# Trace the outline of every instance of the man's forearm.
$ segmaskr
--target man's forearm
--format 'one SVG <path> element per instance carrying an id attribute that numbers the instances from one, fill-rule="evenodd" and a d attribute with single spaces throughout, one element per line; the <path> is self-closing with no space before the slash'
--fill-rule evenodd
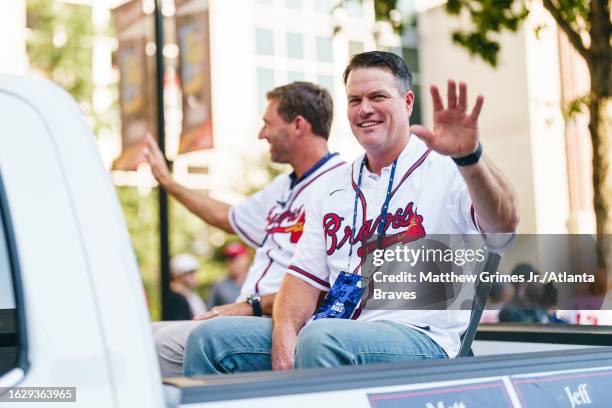
<path id="1" fill-rule="evenodd" d="M 293 367 L 293 356 L 295 349 L 298 333 L 312 315 L 315 309 L 320 291 L 302 280 L 291 275 L 285 275 L 279 291 L 276 296 L 273 309 L 273 326 L 272 341 L 273 345 L 272 360 L 273 369 L 278 370 L 289 369 Z"/>
<path id="2" fill-rule="evenodd" d="M 170 180 L 163 183 L 162 187 L 171 195 L 193 213 L 209 224 L 230 233 L 235 233 L 229 222 L 229 205 L 220 201 L 213 199 L 181 185 L 173 180 Z"/>
<path id="3" fill-rule="evenodd" d="M 261 297 L 261 304 L 262 314 L 267 316 L 271 316 L 273 312 L 273 308 L 274 302 L 276 296 L 276 292 L 272 294 L 268 294 Z"/>
<path id="4" fill-rule="evenodd" d="M 290 328 L 297 333 L 314 313 L 320 291 L 302 280 L 292 275 L 286 274 L 283 280 L 280 289 L 276 296 L 273 309 L 273 315 L 274 327 Z"/>
<path id="5" fill-rule="evenodd" d="M 513 188 L 501 171 L 483 156 L 478 163 L 468 166 L 457 166 L 466 182 L 474 208 L 478 216 L 478 223 L 483 232 L 496 233 L 515 231 L 518 225 L 519 218 L 518 201 Z"/>

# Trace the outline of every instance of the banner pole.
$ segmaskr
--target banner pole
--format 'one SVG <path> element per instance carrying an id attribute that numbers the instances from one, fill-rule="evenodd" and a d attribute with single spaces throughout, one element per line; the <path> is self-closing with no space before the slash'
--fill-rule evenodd
<path id="1" fill-rule="evenodd" d="M 159 224 L 160 246 L 160 279 L 161 301 L 161 314 L 162 320 L 168 320 L 170 292 L 169 241 L 168 214 L 168 199 L 166 191 L 160 187 L 158 188 L 159 200 Z M 156 69 L 157 117 L 157 129 L 159 146 L 165 157 L 165 128 L 164 105 L 164 65 L 163 48 L 164 44 L 163 37 L 164 33 L 163 28 L 163 17 L 161 11 L 161 0 L 155 0 L 155 23 Z"/>

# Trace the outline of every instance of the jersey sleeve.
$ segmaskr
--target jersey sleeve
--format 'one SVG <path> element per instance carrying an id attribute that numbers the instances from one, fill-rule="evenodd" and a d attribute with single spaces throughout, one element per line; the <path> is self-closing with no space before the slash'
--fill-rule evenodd
<path id="1" fill-rule="evenodd" d="M 478 224 L 477 215 L 472 204 L 472 201 L 465 181 L 453 162 L 449 163 L 449 178 L 450 182 L 449 189 L 449 198 L 447 206 L 448 211 L 453 221 L 463 233 L 476 233 L 480 232 L 480 228 Z"/>
<path id="2" fill-rule="evenodd" d="M 261 246 L 266 235 L 267 217 L 276 202 L 282 199 L 283 188 L 284 182 L 289 182 L 287 175 L 281 175 L 263 189 L 252 195 L 242 202 L 231 207 L 229 211 L 229 221 L 235 233 L 248 245 L 256 248 Z"/>
<path id="3" fill-rule="evenodd" d="M 305 211 L 306 215 L 303 235 L 298 242 L 292 259 L 288 268 L 287 273 L 301 279 L 312 286 L 324 291 L 329 291 L 330 287 L 329 281 L 330 273 L 327 261 L 326 241 L 323 229 L 321 204 L 322 200 L 318 198 L 320 196 L 319 192 L 313 192 L 310 197 Z"/>
<path id="4" fill-rule="evenodd" d="M 450 193 L 451 197 L 449 211 L 453 220 L 459 227 L 462 233 L 480 233 L 483 237 L 489 248 L 496 251 L 502 251 L 509 246 L 514 240 L 516 232 L 510 233 L 487 233 L 483 232 L 478 222 L 478 217 L 474 207 L 465 181 L 453 163 L 452 173 L 450 177 Z"/>

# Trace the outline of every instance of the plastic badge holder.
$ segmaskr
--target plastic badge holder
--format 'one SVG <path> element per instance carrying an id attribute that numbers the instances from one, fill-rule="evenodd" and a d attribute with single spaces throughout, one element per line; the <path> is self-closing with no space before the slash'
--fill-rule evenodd
<path id="1" fill-rule="evenodd" d="M 314 320 L 325 318 L 341 318 L 346 319 L 350 318 L 360 301 L 365 288 L 367 279 L 359 275 L 346 272 L 343 271 L 339 274 L 332 287 L 324 299 L 321 305 L 314 316 Z"/>

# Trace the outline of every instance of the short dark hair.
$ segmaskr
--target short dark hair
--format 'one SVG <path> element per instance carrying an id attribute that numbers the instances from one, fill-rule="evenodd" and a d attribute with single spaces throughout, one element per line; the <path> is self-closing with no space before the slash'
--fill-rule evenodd
<path id="1" fill-rule="evenodd" d="M 379 51 L 370 51 L 353 55 L 349 63 L 344 72 L 343 76 L 344 84 L 346 85 L 348 77 L 351 71 L 356 68 L 364 68 L 377 67 L 389 69 L 395 78 L 398 84 L 398 88 L 401 92 L 405 93 L 412 89 L 412 75 L 409 68 L 401 58 L 395 54 L 389 52 Z"/>
<path id="2" fill-rule="evenodd" d="M 285 122 L 290 122 L 299 115 L 303 117 L 310 123 L 313 133 L 326 139 L 328 139 L 333 118 L 333 101 L 329 92 L 324 88 L 309 82 L 301 82 L 299 81 L 274 88 L 266 94 L 267 100 L 276 100 L 279 102 L 278 109 L 278 113 Z"/>

